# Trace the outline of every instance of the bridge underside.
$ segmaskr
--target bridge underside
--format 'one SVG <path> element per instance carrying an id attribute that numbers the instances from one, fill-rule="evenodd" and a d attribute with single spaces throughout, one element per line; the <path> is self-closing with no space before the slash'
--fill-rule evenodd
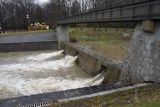
<path id="1" fill-rule="evenodd" d="M 125 4 L 124 5 L 124 1 L 122 0 L 123 2 L 118 4 L 113 8 L 102 10 L 93 11 L 76 15 L 67 17 L 65 18 L 59 19 L 57 22 L 57 24 L 61 25 L 68 24 L 86 23 L 91 23 L 108 22 L 115 22 L 132 21 L 139 21 L 148 19 L 153 20 L 155 20 L 160 19 L 160 0 L 139 0 L 142 2 L 140 2 L 136 0 L 131 0 L 135 2 L 130 4 Z"/>

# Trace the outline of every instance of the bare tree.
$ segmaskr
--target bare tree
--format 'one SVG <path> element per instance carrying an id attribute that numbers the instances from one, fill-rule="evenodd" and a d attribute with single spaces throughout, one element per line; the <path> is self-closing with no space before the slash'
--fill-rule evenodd
<path id="1" fill-rule="evenodd" d="M 49 25 L 52 26 L 58 18 L 65 17 L 71 15 L 78 14 L 82 12 L 92 11 L 93 10 L 98 7 L 102 7 L 101 5 L 105 3 L 113 1 L 114 0 L 49 0 L 49 2 L 42 6 L 40 4 L 36 4 L 35 1 L 36 0 L 0 0 L 0 27 L 1 25 L 4 30 L 4 28 L 13 29 L 22 29 L 27 28 L 27 26 L 31 23 L 40 22 L 40 23 L 45 22 Z"/>

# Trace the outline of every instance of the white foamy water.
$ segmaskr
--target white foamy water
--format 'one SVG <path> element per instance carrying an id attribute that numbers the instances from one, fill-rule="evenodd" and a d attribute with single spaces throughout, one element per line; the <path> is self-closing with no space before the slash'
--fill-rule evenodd
<path id="1" fill-rule="evenodd" d="M 69 89 L 73 89 L 83 87 L 91 86 L 100 83 L 96 83 L 97 81 L 101 82 L 102 78 L 100 78 L 99 74 L 96 78 L 92 78 L 88 75 L 73 63 L 77 60 L 77 56 L 73 57 L 74 56 L 64 56 L 62 55 L 63 51 L 52 52 L 48 51 L 44 51 L 40 52 L 28 52 L 22 53 L 24 52 L 10 53 L 0 53 L 0 99 L 3 99 L 13 97 L 43 93 L 49 92 L 60 91 Z"/>
<path id="2" fill-rule="evenodd" d="M 60 51 L 47 53 L 44 53 L 36 55 L 31 56 L 24 58 L 21 59 L 21 61 L 24 60 L 29 60 L 27 61 L 31 60 L 29 61 L 35 61 L 33 60 L 38 61 L 42 61 L 48 59 L 52 57 L 57 56 L 63 53 L 65 51 L 63 50 Z"/>
<path id="3" fill-rule="evenodd" d="M 68 67 L 70 67 L 74 64 L 68 63 L 66 62 L 74 57 L 68 56 L 64 56 L 66 57 L 59 60 L 51 61 L 43 61 L 39 62 L 31 61 L 31 59 L 28 63 L 27 61 L 24 63 L 25 62 L 21 63 L 23 62 L 19 63 L 15 63 L 6 65 L 0 65 L 0 70 L 2 71 L 6 71 L 4 72 L 8 71 L 12 72 L 15 71 L 19 72 L 23 71 L 21 72 L 26 71 L 26 72 L 29 71 L 36 72 L 41 71 L 43 72 L 49 70 L 55 70 L 64 69 Z"/>

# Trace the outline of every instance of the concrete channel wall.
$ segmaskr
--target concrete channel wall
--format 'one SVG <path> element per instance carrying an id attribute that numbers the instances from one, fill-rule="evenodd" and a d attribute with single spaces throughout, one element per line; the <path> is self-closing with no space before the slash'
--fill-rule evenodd
<path id="1" fill-rule="evenodd" d="M 9 52 L 24 51 L 28 51 L 43 50 L 47 50 L 52 49 L 57 50 L 58 48 L 58 43 L 57 39 L 56 34 L 55 32 L 47 32 L 49 33 L 34 34 L 22 35 L 12 36 L 4 37 L 0 37 L 0 52 Z"/>
<path id="2" fill-rule="evenodd" d="M 64 42 L 63 47 L 65 51 L 65 54 L 74 56 L 78 55 L 78 57 L 77 64 L 83 69 L 89 73 L 89 74 L 94 76 L 101 72 L 105 69 L 107 69 L 106 72 L 106 77 L 105 82 L 114 82 L 119 81 L 121 72 L 121 66 L 122 64 L 115 61 L 109 59 L 96 53 L 93 51 L 85 49 L 81 46 L 76 44 L 66 43 L 65 44 Z"/>
<path id="3" fill-rule="evenodd" d="M 56 41 L 43 41 L 41 42 L 30 42 L 16 43 L 5 43 L 1 44 L 0 42 L 0 52 L 10 52 L 25 51 L 29 51 L 44 50 L 51 50 L 49 49 L 57 50 L 58 48 L 58 42 Z"/>
<path id="4" fill-rule="evenodd" d="M 14 36 L 0 37 L 0 43 L 20 43 L 31 42 L 35 42 L 50 41 L 57 41 L 57 38 L 55 32 L 47 32 L 49 33 L 44 33 L 32 34 L 20 35 Z"/>

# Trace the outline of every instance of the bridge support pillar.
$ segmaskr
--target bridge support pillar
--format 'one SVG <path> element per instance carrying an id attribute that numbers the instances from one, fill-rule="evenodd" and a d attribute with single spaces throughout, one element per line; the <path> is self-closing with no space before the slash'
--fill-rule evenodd
<path id="1" fill-rule="evenodd" d="M 160 22 L 157 21 L 157 22 L 144 21 L 144 22 L 138 24 L 135 30 L 133 37 L 131 41 L 131 45 L 128 51 L 127 57 L 126 57 L 124 62 L 122 71 L 121 80 L 128 80 L 132 82 L 141 82 L 145 81 L 156 82 L 160 82 Z"/>
<path id="2" fill-rule="evenodd" d="M 56 29 L 57 31 L 56 30 L 57 34 L 57 40 L 58 38 L 59 47 L 57 48 L 62 49 L 63 48 L 62 45 L 63 47 L 62 42 L 69 42 L 69 37 L 68 26 L 66 25 L 58 25 L 60 26 Z"/>

